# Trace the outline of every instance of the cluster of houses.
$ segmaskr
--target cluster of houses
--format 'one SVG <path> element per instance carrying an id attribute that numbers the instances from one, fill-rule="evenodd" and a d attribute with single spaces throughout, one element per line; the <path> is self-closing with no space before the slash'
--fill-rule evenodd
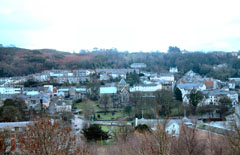
<path id="1" fill-rule="evenodd" d="M 171 67 L 167 73 L 157 73 L 144 71 L 147 65 L 143 63 L 133 63 L 129 69 L 99 69 L 91 70 L 87 69 L 77 70 L 47 70 L 40 73 L 34 74 L 27 76 L 20 77 L 0 78 L 0 101 L 3 101 L 8 98 L 18 97 L 24 99 L 29 108 L 39 109 L 43 108 L 47 110 L 53 101 L 57 112 L 65 110 L 71 111 L 70 102 L 65 100 L 74 100 L 86 98 L 92 93 L 91 88 L 87 87 L 84 82 L 91 82 L 93 75 L 97 75 L 99 81 L 104 81 L 104 85 L 101 85 L 98 91 L 99 100 L 105 95 L 109 96 L 112 102 L 111 107 L 122 107 L 130 104 L 130 98 L 132 94 L 137 93 L 143 94 L 141 97 L 154 97 L 154 92 L 161 90 L 166 90 L 173 91 L 174 87 L 178 87 L 182 93 L 183 102 L 189 103 L 189 93 L 194 89 L 202 92 L 205 96 L 201 104 L 217 104 L 220 97 L 227 96 L 232 100 L 232 104 L 235 105 L 238 103 L 238 99 L 239 93 L 236 88 L 240 87 L 240 78 L 230 78 L 229 81 L 225 82 L 209 77 L 203 77 L 191 70 L 184 75 L 180 79 L 176 80 L 174 75 L 178 73 L 178 67 Z M 46 82 L 60 84 L 68 83 L 73 86 L 67 86 L 63 87 L 51 85 L 45 85 L 41 87 L 37 87 L 27 88 L 21 85 L 16 85 L 30 79 L 39 82 Z M 130 86 L 127 82 L 127 75 L 132 73 L 141 74 L 139 77 L 140 83 Z M 111 82 L 113 79 L 119 79 L 119 82 Z"/>
<path id="2" fill-rule="evenodd" d="M 3 104 L 3 102 L 7 99 L 12 99 L 19 98 L 24 100 L 29 110 L 31 109 L 37 111 L 35 112 L 39 112 L 42 110 L 48 110 L 51 105 L 55 108 L 51 111 L 57 112 L 66 111 L 71 111 L 72 109 L 72 100 L 86 98 L 88 93 L 88 89 L 87 88 L 83 86 L 79 87 L 55 87 L 52 85 L 47 85 L 36 87 L 25 87 L 22 85 L 10 85 L 6 86 L 6 85 L 0 87 L 0 103 Z"/>
<path id="3" fill-rule="evenodd" d="M 67 111 L 72 111 L 73 100 L 88 98 L 92 91 L 91 87 L 86 87 L 85 82 L 92 82 L 93 75 L 97 75 L 99 81 L 103 81 L 104 85 L 99 86 L 98 97 L 100 101 L 106 95 L 110 97 L 111 101 L 110 107 L 122 107 L 131 104 L 130 97 L 135 94 L 141 94 L 137 97 L 146 98 L 150 97 L 154 98 L 154 92 L 164 90 L 174 91 L 175 87 L 179 88 L 182 94 L 183 102 L 189 104 L 189 95 L 193 89 L 200 91 L 205 95 L 201 103 L 206 105 L 211 104 L 218 104 L 219 99 L 223 96 L 226 96 L 230 98 L 233 106 L 236 105 L 239 114 L 240 109 L 238 104 L 239 98 L 240 78 L 229 78 L 229 80 L 225 82 L 209 77 L 203 77 L 191 70 L 179 79 L 175 79 L 175 74 L 179 73 L 177 67 L 171 67 L 167 73 L 157 73 L 144 71 L 146 67 L 146 64 L 140 63 L 133 63 L 129 69 L 100 69 L 90 70 L 86 69 L 80 70 L 49 70 L 39 73 L 26 76 L 18 77 L 0 78 L 0 107 L 6 99 L 20 98 L 24 100 L 28 109 L 33 109 L 36 111 L 47 110 L 51 113 Z M 25 87 L 19 84 L 26 82 L 26 81 L 31 80 L 38 82 L 49 82 L 50 84 L 37 87 Z M 139 75 L 139 84 L 130 85 L 127 81 L 127 75 L 132 73 L 135 73 Z M 9 125 L 9 123 L 0 125 L 0 129 L 5 128 L 7 124 L 10 127 L 18 130 L 21 126 L 25 127 L 28 122 L 20 122 L 18 123 L 14 123 Z M 72 86 L 59 86 L 53 85 L 53 83 L 58 84 L 69 84 Z M 176 126 L 177 126 L 177 123 L 172 123 Z M 117 81 L 118 78 L 118 82 L 110 82 L 113 81 Z"/>
<path id="4" fill-rule="evenodd" d="M 229 81 L 225 82 L 209 77 L 203 77 L 196 73 L 191 70 L 184 75 L 183 77 L 176 81 L 174 77 L 174 73 L 170 73 L 178 70 L 171 68 L 171 72 L 167 73 L 160 73 L 160 74 L 141 71 L 144 76 L 140 77 L 141 84 L 137 84 L 130 87 L 126 82 L 123 77 L 118 83 L 109 83 L 105 85 L 100 87 L 100 97 L 106 94 L 112 98 L 113 104 L 112 106 L 118 107 L 119 106 L 123 106 L 129 104 L 129 99 L 132 93 L 137 92 L 141 93 L 146 97 L 154 96 L 154 92 L 161 90 L 168 90 L 173 91 L 175 86 L 181 90 L 183 101 L 188 104 L 189 102 L 189 96 L 192 90 L 200 91 L 205 95 L 200 105 L 217 104 L 221 97 L 226 96 L 232 100 L 232 106 L 236 105 L 239 101 L 239 90 L 235 89 L 235 88 L 240 86 L 240 78 L 230 78 Z"/>
<path id="5" fill-rule="evenodd" d="M 122 78 L 124 79 L 126 78 L 126 74 L 136 72 L 138 75 L 139 71 L 139 67 L 127 69 L 98 69 L 92 70 L 88 69 L 76 70 L 47 70 L 40 73 L 32 74 L 27 76 L 15 77 L 10 77 L 0 78 L 0 105 L 7 99 L 20 98 L 24 100 L 28 107 L 28 109 L 34 109 L 35 111 L 39 111 L 43 109 L 53 109 L 57 112 L 64 111 L 71 111 L 72 102 L 68 102 L 74 100 L 86 98 L 91 91 L 91 89 L 86 87 L 85 82 L 91 82 L 93 74 L 97 74 L 100 80 L 106 81 L 110 79 Z M 25 82 L 30 81 L 29 80 L 37 82 L 52 83 L 50 85 L 46 85 L 37 87 L 24 87 L 22 84 Z M 72 86 L 57 86 L 51 85 L 54 84 L 67 84 Z M 54 108 L 50 107 L 54 104 Z"/>
<path id="6" fill-rule="evenodd" d="M 201 77 L 199 74 L 195 73 L 191 70 L 185 74 L 182 78 L 177 81 L 176 86 L 181 90 L 182 94 L 183 102 L 188 103 L 189 103 L 189 95 L 194 88 L 196 91 L 200 91 L 204 94 L 204 98 L 201 102 L 205 105 L 212 104 L 217 105 L 220 98 L 224 96 L 226 96 L 232 100 L 232 104 L 233 106 L 237 104 L 239 100 L 239 92 L 236 88 L 240 86 L 239 83 L 240 78 L 230 78 L 228 82 L 223 82 L 219 80 L 207 77 Z"/>
<path id="7" fill-rule="evenodd" d="M 104 96 L 107 95 L 111 98 L 112 104 L 108 106 L 115 107 L 119 107 L 126 106 L 130 104 L 130 99 L 131 95 L 137 93 L 141 95 L 138 97 L 153 97 L 154 92 L 162 90 L 162 89 L 167 90 L 173 90 L 173 89 L 175 82 L 174 74 L 169 72 L 170 73 L 161 73 L 159 74 L 150 72 L 146 72 L 142 70 L 128 69 L 129 70 L 125 70 L 124 76 L 120 76 L 121 78 L 122 79 L 118 82 L 112 83 L 107 83 L 103 86 L 100 87 L 99 95 L 100 99 Z M 129 71 L 132 72 L 141 73 L 140 79 L 140 83 L 135 85 L 131 86 L 126 82 L 126 73 L 129 73 Z M 138 62 L 136 66 L 135 64 L 135 68 L 146 68 L 140 63 L 139 65 Z"/>

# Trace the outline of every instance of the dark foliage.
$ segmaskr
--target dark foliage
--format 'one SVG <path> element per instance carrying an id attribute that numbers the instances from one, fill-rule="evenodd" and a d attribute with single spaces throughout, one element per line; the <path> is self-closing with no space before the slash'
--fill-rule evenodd
<path id="1" fill-rule="evenodd" d="M 145 124 L 140 124 L 135 127 L 135 131 L 137 131 L 141 133 L 148 132 L 150 132 L 151 131 L 149 127 Z"/>
<path id="2" fill-rule="evenodd" d="M 181 90 L 177 87 L 174 88 L 174 93 L 175 99 L 182 102 L 182 94 Z"/>
<path id="3" fill-rule="evenodd" d="M 94 141 L 101 140 L 105 140 L 109 138 L 108 132 L 104 132 L 99 125 L 95 124 L 91 125 L 90 126 L 90 127 L 82 129 L 82 133 L 88 141 Z"/>
<path id="4" fill-rule="evenodd" d="M 189 101 L 193 107 L 194 113 L 200 101 L 202 100 L 204 96 L 203 96 L 202 92 L 198 91 L 194 89 L 190 92 L 190 97 Z"/>
<path id="5" fill-rule="evenodd" d="M 168 68 L 177 66 L 179 70 L 179 77 L 190 70 L 191 70 L 202 75 L 210 76 L 222 80 L 226 80 L 230 77 L 240 77 L 240 60 L 235 56 L 230 53 L 224 52 L 211 52 L 207 53 L 199 52 L 188 52 L 182 53 L 178 47 L 169 47 L 169 53 L 151 52 L 141 52 L 135 53 L 119 52 L 115 49 L 103 50 L 98 50 L 94 52 L 90 52 L 78 54 L 73 54 L 49 50 L 35 50 L 33 51 L 25 49 L 15 48 L 0 48 L 0 77 L 14 76 L 18 76 L 30 74 L 53 68 L 58 69 L 75 69 L 84 68 L 88 69 L 103 68 L 129 68 L 132 62 L 141 62 L 147 65 L 146 71 L 157 72 L 166 72 L 170 69 Z M 139 74 L 129 79 L 132 84 L 138 83 Z M 220 64 L 226 64 L 226 67 L 212 68 Z M 68 55 L 70 59 L 65 59 Z"/>
<path id="6" fill-rule="evenodd" d="M 226 96 L 222 96 L 219 100 L 217 108 L 218 109 L 217 112 L 218 113 L 220 114 L 220 118 L 222 119 L 222 116 L 228 112 L 232 105 L 232 102 L 230 98 Z"/>
<path id="7" fill-rule="evenodd" d="M 20 99 L 6 99 L 4 102 L 3 106 L 0 109 L 0 121 L 5 122 L 10 122 L 23 121 L 27 119 L 27 116 L 25 114 L 26 109 L 27 109 L 26 105 L 24 101 Z"/>
<path id="8" fill-rule="evenodd" d="M 180 47 L 179 49 L 176 45 L 175 47 L 173 46 L 169 46 L 168 51 L 170 53 L 180 53 L 181 52 Z"/>

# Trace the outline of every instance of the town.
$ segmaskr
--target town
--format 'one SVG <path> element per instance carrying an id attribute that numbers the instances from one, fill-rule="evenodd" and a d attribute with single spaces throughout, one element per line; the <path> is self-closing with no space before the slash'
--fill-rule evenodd
<path id="1" fill-rule="evenodd" d="M 170 120 L 167 126 L 167 130 L 171 133 L 175 130 L 174 135 L 178 135 L 180 126 L 182 122 L 193 125 L 191 120 L 196 120 L 195 124 L 195 128 L 206 131 L 210 128 L 212 133 L 222 134 L 231 128 L 230 122 L 237 120 L 240 110 L 238 103 L 239 99 L 240 78 L 229 78 L 228 81 L 223 81 L 209 77 L 203 77 L 191 70 L 179 77 L 177 67 L 171 67 L 168 72 L 161 73 L 149 72 L 145 70 L 147 64 L 141 63 L 133 63 L 128 68 L 120 69 L 110 69 L 104 68 L 92 70 L 90 69 L 68 70 L 46 70 L 42 72 L 25 76 L 0 78 L 0 89 L 1 119 L 0 128 L 2 132 L 10 127 L 12 132 L 20 132 L 19 128 L 26 128 L 33 118 L 42 114 L 70 122 L 75 134 L 80 134 L 85 124 L 98 124 L 106 131 L 113 135 L 114 131 L 125 122 L 125 125 L 132 126 L 137 126 L 140 124 L 147 124 L 153 131 L 156 127 L 158 121 L 166 119 Z M 21 103 L 23 113 L 20 117 L 18 107 L 9 108 L 10 101 Z M 6 150 L 11 151 L 13 147 L 11 141 L 6 146 Z"/>
<path id="2" fill-rule="evenodd" d="M 68 1 L 50 0 L 35 1 L 27 0 L 0 0 L 0 150 L 0 155 L 140 155 L 240 155 L 240 32 L 239 28 L 240 22 L 239 1 L 234 0 L 222 1 L 213 0 L 209 1 L 201 1 L 175 0 L 167 1 L 149 0 L 123 0 L 119 1 L 105 0 L 72 0 Z"/>

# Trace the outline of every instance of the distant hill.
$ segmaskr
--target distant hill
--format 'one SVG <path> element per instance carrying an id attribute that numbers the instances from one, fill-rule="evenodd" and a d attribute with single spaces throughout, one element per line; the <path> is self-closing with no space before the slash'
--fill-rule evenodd
<path id="1" fill-rule="evenodd" d="M 72 63 L 82 61 L 90 60 L 95 56 L 91 55 L 81 55 L 73 54 L 66 52 L 62 52 L 54 50 L 49 49 L 45 49 L 33 50 L 19 48 L 11 47 L 0 47 L 0 77 L 13 76 L 18 76 L 30 74 L 42 71 L 44 70 L 56 68 L 56 69 L 61 68 L 66 68 L 65 64 Z"/>
<path id="2" fill-rule="evenodd" d="M 239 51 L 238 53 L 224 52 L 212 52 L 208 53 L 198 52 L 173 52 L 169 53 L 151 52 L 146 53 L 142 52 L 135 53 L 123 52 L 118 52 L 116 49 L 100 50 L 93 52 L 84 52 L 75 54 L 48 49 L 31 50 L 27 49 L 8 47 L 9 48 L 0 47 L 0 77 L 15 76 L 26 75 L 43 71 L 43 70 L 56 69 L 84 69 L 107 68 L 129 68 L 132 63 L 145 63 L 147 66 L 144 71 L 161 73 L 159 72 L 168 72 L 170 67 L 178 67 L 179 72 L 178 76 L 182 75 L 188 71 L 191 70 L 202 75 L 210 76 L 218 79 L 225 80 L 230 77 L 240 77 L 240 59 L 238 59 Z"/>

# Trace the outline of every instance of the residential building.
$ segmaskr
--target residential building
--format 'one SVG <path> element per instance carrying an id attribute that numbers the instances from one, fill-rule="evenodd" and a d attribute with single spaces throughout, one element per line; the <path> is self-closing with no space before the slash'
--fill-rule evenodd
<path id="1" fill-rule="evenodd" d="M 240 78 L 229 78 L 229 81 L 235 83 L 235 86 L 240 87 Z"/>
<path id="2" fill-rule="evenodd" d="M 139 73 L 139 69 L 96 69 L 96 72 L 97 74 L 102 73 L 108 73 L 106 74 L 115 73 L 120 73 L 124 74 L 136 72 L 138 75 Z"/>
<path id="3" fill-rule="evenodd" d="M 172 73 L 178 73 L 178 68 L 176 67 L 170 67 L 169 72 Z"/>
<path id="4" fill-rule="evenodd" d="M 160 80 L 165 81 L 169 81 L 174 82 L 174 75 L 171 73 L 160 73 L 159 75 L 151 76 L 150 79 L 152 81 L 159 81 Z"/>
<path id="5" fill-rule="evenodd" d="M 106 81 L 110 79 L 110 77 L 105 73 L 101 73 L 100 76 L 100 81 Z"/>
<path id="6" fill-rule="evenodd" d="M 138 68 L 138 69 L 142 68 L 146 68 L 146 64 L 142 63 L 134 63 L 129 66 L 132 68 Z"/>
<path id="7" fill-rule="evenodd" d="M 203 81 L 201 76 L 200 75 L 196 73 L 191 70 L 187 72 L 183 77 L 178 80 L 178 83 L 200 83 L 198 82 Z"/>
<path id="8" fill-rule="evenodd" d="M 185 98 L 186 102 L 188 97 L 188 96 L 194 88 L 195 90 L 199 91 L 203 91 L 206 90 L 206 85 L 205 85 L 201 83 L 179 83 L 181 84 L 177 84 L 177 87 L 181 90 L 182 94 L 182 98 L 184 99 Z"/>
<path id="9" fill-rule="evenodd" d="M 232 91 L 218 90 L 213 90 L 209 91 L 205 90 L 204 92 L 203 90 L 203 94 L 204 94 L 208 97 L 206 98 L 204 103 L 206 104 L 210 104 L 211 103 L 217 105 L 219 101 L 219 99 L 223 97 L 223 96 L 227 96 L 228 97 L 232 100 L 232 104 L 233 106 L 237 104 L 239 100 L 238 99 L 238 93 L 236 91 Z"/>
<path id="10" fill-rule="evenodd" d="M 71 100 L 58 100 L 55 104 L 55 108 L 56 112 L 71 112 L 72 108 L 72 104 Z"/>
<path id="11" fill-rule="evenodd" d="M 5 95 L 10 94 L 21 94 L 23 90 L 23 86 L 19 86 L 21 85 L 17 86 L 1 86 L 0 89 L 0 94 L 7 94 Z"/>
<path id="12" fill-rule="evenodd" d="M 160 90 L 162 90 L 162 85 L 160 84 L 138 84 L 140 85 L 136 85 L 132 87 L 130 87 L 130 92 L 154 92 Z"/>
<path id="13" fill-rule="evenodd" d="M 120 107 L 125 106 L 129 104 L 129 86 L 124 79 L 121 79 L 119 83 L 115 84 L 107 85 L 100 87 L 100 99 L 103 95 L 107 95 L 111 98 L 112 104 L 111 106 L 116 107 Z"/>

